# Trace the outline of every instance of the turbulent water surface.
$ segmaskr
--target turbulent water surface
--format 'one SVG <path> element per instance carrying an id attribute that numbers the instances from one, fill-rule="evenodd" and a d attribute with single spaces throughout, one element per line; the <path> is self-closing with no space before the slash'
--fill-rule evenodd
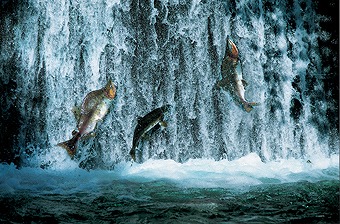
<path id="1" fill-rule="evenodd" d="M 107 223 L 173 223 L 177 222 L 184 223 L 337 223 L 338 218 L 339 186 L 339 169 L 337 156 L 327 160 L 319 161 L 313 164 L 298 160 L 282 161 L 263 163 L 256 154 L 251 154 L 243 158 L 233 161 L 191 160 L 181 165 L 172 160 L 149 160 L 142 164 L 121 163 L 112 171 L 87 171 L 77 168 L 53 170 L 45 170 L 33 168 L 25 168 L 18 170 L 13 166 L 1 166 L 0 199 L 3 206 L 0 221 L 26 222 L 60 222 L 71 223 L 75 222 L 90 223 L 94 222 Z"/>
<path id="2" fill-rule="evenodd" d="M 2 0 L 0 4 L 0 46 L 1 130 L 0 141 L 1 201 L 1 222 L 91 222 L 98 221 L 119 223 L 162 222 L 206 223 L 210 222 L 337 223 L 339 219 L 339 167 L 338 46 L 338 1 L 284 0 L 280 1 L 254 0 L 231 1 L 132 0 L 63 0 L 59 1 L 43 0 Z M 71 159 L 65 150 L 55 145 L 70 138 L 77 123 L 71 111 L 89 92 L 103 87 L 110 77 L 117 87 L 117 93 L 109 112 L 96 128 L 94 137 L 81 140 L 75 157 Z M 245 98 L 260 103 L 249 114 L 235 103 L 229 93 L 216 88 L 217 81 L 221 79 L 220 68 L 225 52 L 227 35 L 233 40 L 238 48 L 244 78 L 247 82 Z M 138 117 L 166 104 L 173 105 L 166 115 L 167 127 L 152 131 L 142 140 L 137 150 L 139 163 L 132 163 L 129 154 Z"/>

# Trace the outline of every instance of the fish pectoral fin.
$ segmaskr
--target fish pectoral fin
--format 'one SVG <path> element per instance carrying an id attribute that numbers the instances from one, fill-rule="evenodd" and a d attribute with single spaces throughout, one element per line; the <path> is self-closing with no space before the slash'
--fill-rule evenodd
<path id="1" fill-rule="evenodd" d="M 76 106 L 74 106 L 71 111 L 73 112 L 74 116 L 77 121 L 80 119 L 81 111 L 80 107 Z"/>
<path id="2" fill-rule="evenodd" d="M 222 88 L 226 87 L 230 85 L 230 82 L 228 78 L 223 78 L 223 79 L 218 81 L 216 84 L 217 87 Z"/>
<path id="3" fill-rule="evenodd" d="M 253 108 L 253 106 L 258 106 L 259 104 L 260 103 L 252 102 L 243 102 L 242 105 L 243 103 L 243 108 L 244 108 L 246 112 L 250 112 Z"/>
<path id="4" fill-rule="evenodd" d="M 147 133 L 150 135 L 156 131 L 161 128 L 161 124 L 159 123 L 155 125 L 150 131 L 150 132 Z"/>
<path id="5" fill-rule="evenodd" d="M 150 135 L 146 133 L 142 135 L 141 138 L 142 141 L 149 141 L 150 139 Z M 138 149 L 137 148 L 137 150 L 138 150 Z"/>
<path id="6" fill-rule="evenodd" d="M 96 136 L 96 133 L 95 132 L 91 132 L 87 134 L 86 134 L 81 138 L 85 139 L 88 139 Z"/>
<path id="7" fill-rule="evenodd" d="M 244 87 L 245 89 L 248 85 L 248 83 L 243 79 L 241 80 Z"/>
<path id="8" fill-rule="evenodd" d="M 72 132 L 72 136 L 74 136 L 79 133 L 78 132 L 77 130 L 73 130 Z"/>
<path id="9" fill-rule="evenodd" d="M 167 127 L 167 122 L 163 121 L 160 121 L 159 124 L 163 127 Z"/>

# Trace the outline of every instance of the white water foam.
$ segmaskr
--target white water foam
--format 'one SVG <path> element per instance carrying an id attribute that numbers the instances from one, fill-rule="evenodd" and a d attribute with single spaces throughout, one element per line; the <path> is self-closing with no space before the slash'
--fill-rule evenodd
<path id="1" fill-rule="evenodd" d="M 100 192 L 108 186 L 114 186 L 115 181 L 124 181 L 136 183 L 144 183 L 157 181 L 161 181 L 181 187 L 186 188 L 223 188 L 235 190 L 246 189 L 251 186 L 263 184 L 275 184 L 304 181 L 314 182 L 324 180 L 335 180 L 339 179 L 339 155 L 334 155 L 329 158 L 318 158 L 308 161 L 297 159 L 279 160 L 266 163 L 263 163 L 258 155 L 253 152 L 241 158 L 233 161 L 224 160 L 216 161 L 209 159 L 192 159 L 185 163 L 178 163 L 172 160 L 149 160 L 142 164 L 127 162 L 118 163 L 113 171 L 103 170 L 94 170 L 88 171 L 72 166 L 73 161 L 68 162 L 68 167 L 57 167 L 46 169 L 24 167 L 20 169 L 16 169 L 14 165 L 0 165 L 0 190 L 1 194 L 14 193 L 18 191 L 25 191 L 37 193 L 60 194 L 69 194 L 81 192 L 89 192 L 93 193 Z"/>

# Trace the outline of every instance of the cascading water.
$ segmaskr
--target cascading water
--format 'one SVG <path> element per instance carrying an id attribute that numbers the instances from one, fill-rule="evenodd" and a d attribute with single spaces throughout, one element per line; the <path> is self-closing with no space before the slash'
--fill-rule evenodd
<path id="1" fill-rule="evenodd" d="M 339 145 L 337 137 L 338 130 L 327 116 L 327 112 L 337 110 L 327 97 L 322 80 L 328 77 L 323 73 L 318 40 L 323 36 L 317 22 L 318 18 L 311 1 L 301 1 L 273 3 L 262 1 L 221 2 L 194 1 L 186 3 L 179 1 L 96 1 L 90 3 L 86 1 L 28 1 L 18 5 L 12 14 L 2 15 L 2 77 L 4 85 L 12 82 L 14 86 L 9 105 L 15 108 L 18 129 L 13 141 L 23 164 L 39 163 L 44 166 L 58 161 L 61 149 L 54 146 L 59 142 L 68 139 L 76 125 L 71 110 L 74 105 L 79 105 L 88 92 L 102 87 L 108 78 L 112 78 L 118 87 L 117 96 L 111 111 L 96 132 L 96 138 L 79 148 L 80 161 L 91 154 L 94 163 L 109 167 L 120 161 L 127 161 L 137 117 L 167 103 L 175 107 L 167 118 L 169 125 L 167 129 L 153 134 L 142 146 L 143 159 L 162 158 L 183 162 L 191 158 L 236 159 L 255 151 L 264 162 L 282 158 L 310 158 L 316 156 L 327 157 L 337 152 Z M 249 84 L 246 91 L 246 98 L 261 103 L 250 114 L 246 113 L 232 101 L 228 94 L 213 87 L 220 77 L 220 67 L 225 48 L 227 35 L 231 36 L 238 47 L 241 55 L 244 77 Z"/>
<path id="2" fill-rule="evenodd" d="M 206 223 L 214 217 L 220 221 L 225 221 L 225 214 L 238 217 L 233 208 L 254 211 L 255 216 L 259 216 L 255 206 L 248 209 L 247 204 L 253 204 L 253 199 L 258 199 L 265 216 L 286 206 L 288 214 L 296 209 L 316 208 L 316 212 L 305 212 L 303 221 L 316 214 L 322 214 L 321 221 L 336 221 L 335 208 L 338 183 L 339 130 L 338 125 L 338 32 L 333 30 L 339 23 L 332 16 L 339 3 L 335 1 L 322 4 L 318 1 L 304 0 L 269 1 L 265 0 L 220 1 L 142 0 L 133 1 L 113 0 L 80 0 L 44 1 L 29 0 L 18 3 L 10 0 L 0 2 L 0 38 L 1 112 L 0 162 L 14 163 L 20 170 L 11 165 L 0 165 L 0 202 L 14 205 L 1 215 L 1 221 L 12 220 L 8 214 L 17 214 L 15 221 L 22 222 L 36 207 L 28 202 L 33 198 L 37 206 L 45 209 L 35 221 L 41 221 L 50 216 L 59 221 L 86 220 L 105 210 L 102 217 L 111 216 L 118 222 L 149 220 L 148 215 L 138 216 L 138 212 L 148 214 L 154 210 L 158 217 L 171 217 L 174 213 L 193 221 L 190 211 L 208 214 Z M 81 141 L 73 161 L 64 149 L 55 145 L 70 138 L 77 123 L 71 111 L 75 105 L 79 106 L 87 93 L 103 87 L 110 77 L 117 87 L 117 94 L 110 111 L 97 128 L 95 137 Z M 236 104 L 228 93 L 216 87 L 217 81 L 221 79 L 220 68 L 225 52 L 228 34 L 238 47 L 243 71 L 243 77 L 248 83 L 245 94 L 247 100 L 261 103 L 248 113 Z M 131 163 L 129 153 L 138 118 L 165 104 L 173 105 L 170 111 L 165 117 L 168 127 L 153 132 L 140 144 L 141 164 Z M 247 194 L 233 193 L 223 189 L 242 189 L 247 186 L 305 181 L 319 182 L 290 185 L 291 192 L 281 185 Z M 14 192 L 31 192 L 24 200 L 3 196 Z M 275 223 L 294 219 L 282 218 L 279 211 L 272 219 L 258 219 Z M 51 201 L 59 201 L 76 210 L 72 212 L 62 205 L 58 212 Z M 243 219 L 234 218 L 234 222 L 249 222 L 251 214 Z M 218 188 L 219 190 L 198 190 L 196 188 Z M 130 209 L 137 209 L 136 213 L 130 214 Z M 284 192 L 281 196 L 271 192 Z M 268 201 L 275 204 L 271 208 Z"/>

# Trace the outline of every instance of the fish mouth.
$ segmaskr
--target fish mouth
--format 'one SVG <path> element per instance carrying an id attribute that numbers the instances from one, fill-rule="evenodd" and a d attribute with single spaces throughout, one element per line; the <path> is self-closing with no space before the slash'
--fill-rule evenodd
<path id="1" fill-rule="evenodd" d="M 110 89 L 109 90 L 107 94 L 109 99 L 113 99 L 115 96 L 115 92 L 112 88 Z"/>
<path id="2" fill-rule="evenodd" d="M 238 50 L 235 44 L 229 39 L 228 40 L 228 52 L 227 52 L 229 57 L 232 57 L 230 58 L 237 60 L 238 58 L 238 54 L 239 56 Z"/>
<path id="3" fill-rule="evenodd" d="M 106 85 L 104 90 L 106 97 L 110 99 L 110 100 L 114 99 L 114 98 L 116 94 L 116 88 L 112 81 L 111 82 L 111 78 Z"/>

